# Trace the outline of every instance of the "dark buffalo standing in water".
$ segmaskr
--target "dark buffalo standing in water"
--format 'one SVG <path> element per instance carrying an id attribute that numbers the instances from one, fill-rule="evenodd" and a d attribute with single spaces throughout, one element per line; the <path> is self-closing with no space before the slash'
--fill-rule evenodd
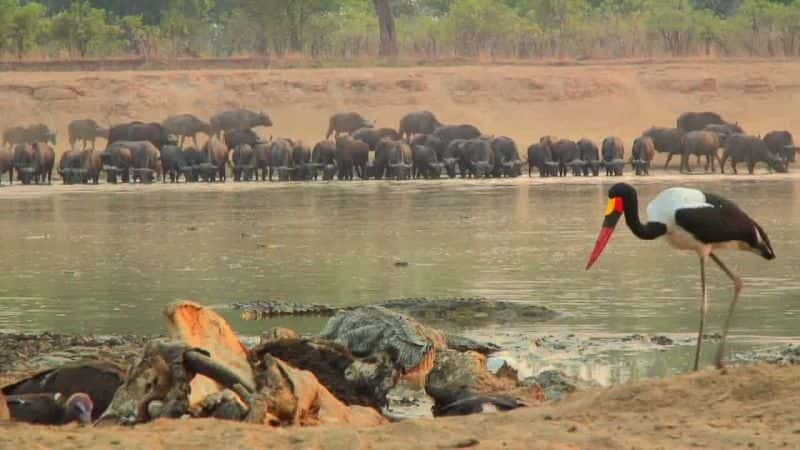
<path id="1" fill-rule="evenodd" d="M 788 162 L 794 162 L 796 153 L 798 148 L 793 141 L 793 137 L 791 133 L 787 131 L 771 131 L 765 135 L 763 139 L 768 148 L 775 154 L 781 157 Z"/>
<path id="2" fill-rule="evenodd" d="M 477 127 L 467 124 L 462 124 L 460 125 L 445 125 L 438 128 L 433 132 L 433 136 L 440 140 L 442 144 L 440 144 L 446 148 L 453 140 L 460 139 L 466 140 L 477 139 L 483 135 Z"/>
<path id="3" fill-rule="evenodd" d="M 501 136 L 493 139 L 490 144 L 494 153 L 495 159 L 495 167 L 493 175 L 496 177 L 517 177 L 521 175 L 521 169 L 522 163 L 516 143 L 510 137 Z"/>
<path id="4" fill-rule="evenodd" d="M 579 157 L 583 164 L 583 176 L 588 176 L 590 173 L 594 176 L 598 176 L 600 167 L 600 150 L 597 144 L 593 141 L 587 138 L 582 138 L 577 143 L 579 151 Z"/>
<path id="5" fill-rule="evenodd" d="M 12 147 L 18 144 L 34 144 L 38 142 L 56 144 L 56 132 L 52 131 L 45 125 L 40 123 L 25 127 L 21 126 L 14 127 L 7 129 L 3 132 L 3 145 Z"/>
<path id="6" fill-rule="evenodd" d="M 348 135 L 343 135 L 336 137 L 336 144 L 337 152 L 349 155 L 348 158 L 352 163 L 352 167 L 358 177 L 362 179 L 367 179 L 367 166 L 369 159 L 369 154 L 370 148 L 367 143 L 357 140 Z"/>
<path id="7" fill-rule="evenodd" d="M 293 170 L 292 175 L 292 179 L 296 181 L 303 181 L 311 179 L 313 175 L 313 168 L 311 154 L 311 149 L 302 142 L 301 141 L 292 142 L 292 164 Z"/>
<path id="8" fill-rule="evenodd" d="M 351 134 L 362 128 L 369 128 L 374 127 L 374 124 L 366 119 L 356 112 L 341 112 L 331 116 L 329 120 L 329 127 L 325 137 L 328 139 L 332 136 L 337 137 L 342 133 Z"/>
<path id="9" fill-rule="evenodd" d="M 119 178 L 124 184 L 130 182 L 130 170 L 132 166 L 133 158 L 131 149 L 120 143 L 112 143 L 100 154 L 103 167 L 107 174 L 107 182 L 116 184 Z"/>
<path id="10" fill-rule="evenodd" d="M 439 160 L 443 165 L 448 177 L 453 178 L 457 177 L 456 169 L 458 165 L 460 157 L 460 148 L 464 140 L 456 140 L 451 142 L 447 147 L 440 151 L 441 141 L 437 138 L 431 135 L 427 135 L 429 138 L 425 146 L 432 148 L 437 152 L 437 156 Z"/>
<path id="11" fill-rule="evenodd" d="M 574 141 L 566 139 L 560 139 L 551 144 L 548 144 L 549 140 L 545 139 L 544 141 L 545 145 L 550 145 L 551 152 L 553 160 L 558 164 L 558 169 L 557 174 L 562 177 L 567 175 L 570 164 L 574 161 L 579 159 L 580 151 L 577 145 Z"/>
<path id="12" fill-rule="evenodd" d="M 276 173 L 279 181 L 289 181 L 291 177 L 293 169 L 292 164 L 292 159 L 293 146 L 290 141 L 283 139 L 276 139 L 271 142 L 269 162 L 270 163 L 268 177 L 271 182 L 273 174 Z"/>
<path id="13" fill-rule="evenodd" d="M 95 185 L 99 183 L 99 179 L 102 168 L 102 162 L 100 152 L 93 149 L 86 149 L 82 150 L 70 150 L 64 153 L 61 158 L 58 172 L 65 184 L 70 184 L 87 183 L 91 180 Z"/>
<path id="14" fill-rule="evenodd" d="M 756 136 L 736 134 L 729 137 L 725 142 L 723 156 L 720 164 L 722 173 L 724 173 L 725 163 L 731 158 L 731 164 L 734 174 L 739 174 L 735 166 L 740 162 L 746 162 L 749 174 L 753 174 L 755 166 L 758 162 L 763 162 L 772 170 L 784 173 L 788 171 L 788 165 L 786 161 L 771 151 L 763 140 Z"/>
<path id="15" fill-rule="evenodd" d="M 162 179 L 165 184 L 168 179 L 173 183 L 177 183 L 182 174 L 186 182 L 193 181 L 194 177 L 192 164 L 189 159 L 189 154 L 176 144 L 171 143 L 164 146 L 160 152 L 161 160 Z"/>
<path id="16" fill-rule="evenodd" d="M 211 136 L 211 125 L 191 114 L 179 114 L 167 118 L 162 124 L 167 133 L 180 137 L 178 146 L 183 147 L 184 141 L 186 137 L 191 137 L 194 143 L 195 147 L 198 147 L 197 134 L 202 133 Z"/>
<path id="17" fill-rule="evenodd" d="M 68 136 L 70 147 L 73 150 L 77 141 L 82 141 L 82 148 L 86 150 L 87 143 L 91 142 L 91 149 L 95 149 L 96 138 L 100 137 L 101 138 L 108 139 L 109 135 L 109 129 L 100 126 L 97 122 L 92 119 L 80 119 L 69 122 L 68 129 Z"/>
<path id="18" fill-rule="evenodd" d="M 29 184 L 34 181 L 37 184 L 44 183 L 51 184 L 52 180 L 52 174 L 55 164 L 55 153 L 52 147 L 46 143 L 42 142 L 37 142 L 33 144 L 16 144 L 14 151 L 13 162 L 17 172 L 18 179 L 24 184 Z"/>
<path id="19" fill-rule="evenodd" d="M 477 138 L 467 140 L 461 145 L 460 150 L 461 155 L 459 167 L 462 172 L 462 177 L 470 176 L 474 178 L 482 178 L 492 176 L 496 164 L 495 155 L 489 140 Z"/>
<path id="20" fill-rule="evenodd" d="M 161 156 L 159 151 L 150 141 L 115 141 L 101 155 L 104 166 L 108 166 L 109 179 L 116 178 L 111 176 L 111 172 L 122 175 L 123 182 L 127 182 L 128 173 L 132 174 L 132 180 L 144 183 L 150 183 L 154 181 L 161 170 Z"/>
<path id="21" fill-rule="evenodd" d="M 216 136 L 211 136 L 204 146 L 203 152 L 206 156 L 206 162 L 212 165 L 216 168 L 215 178 L 219 178 L 222 182 L 226 181 L 226 163 L 227 165 L 229 151 L 227 146 Z"/>
<path id="22" fill-rule="evenodd" d="M 398 130 L 401 137 L 410 141 L 413 136 L 417 134 L 431 134 L 442 125 L 431 111 L 419 111 L 407 114 L 401 119 Z"/>
<path id="23" fill-rule="evenodd" d="M 324 140 L 319 142 L 313 147 L 312 154 L 312 163 L 314 168 L 314 179 L 317 175 L 316 171 L 321 170 L 323 174 L 323 180 L 327 181 L 332 180 L 336 173 L 336 142 L 329 140 Z"/>
<path id="24" fill-rule="evenodd" d="M 558 163 L 553 159 L 552 148 L 547 142 L 539 142 L 531 145 L 527 151 L 529 175 L 530 178 L 534 167 L 537 168 L 541 177 L 558 176 Z"/>
<path id="25" fill-rule="evenodd" d="M 683 140 L 686 132 L 679 128 L 673 128 L 653 127 L 642 132 L 642 136 L 650 137 L 653 141 L 655 150 L 660 153 L 666 153 L 668 154 L 664 169 L 668 167 L 671 160 L 674 155 L 682 155 L 683 151 Z"/>
<path id="26" fill-rule="evenodd" d="M 5 148 L 0 148 L 0 185 L 2 185 L 2 176 L 5 172 L 9 174 L 9 184 L 13 184 L 14 167 L 13 160 L 13 154 L 12 150 Z"/>
<path id="27" fill-rule="evenodd" d="M 220 138 L 223 131 L 234 130 L 247 130 L 258 126 L 271 127 L 273 123 L 267 114 L 263 112 L 256 112 L 240 108 L 221 112 L 211 117 L 210 122 L 210 133 Z"/>
<path id="28" fill-rule="evenodd" d="M 604 139 L 601 147 L 601 151 L 603 162 L 606 168 L 606 175 L 611 176 L 620 176 L 623 174 L 624 160 L 624 144 L 621 138 L 612 136 Z"/>
<path id="29" fill-rule="evenodd" d="M 413 152 L 410 146 L 405 141 L 396 141 L 388 148 L 387 161 L 387 176 L 399 180 L 406 180 L 411 178 L 413 166 Z"/>
<path id="30" fill-rule="evenodd" d="M 719 114 L 712 112 L 688 112 L 682 114 L 677 118 L 676 127 L 686 132 L 697 131 L 703 130 L 710 125 L 724 125 L 731 129 L 734 133 L 743 133 L 743 130 L 735 123 L 726 122 Z"/>
<path id="31" fill-rule="evenodd" d="M 715 172 L 715 160 L 719 161 L 718 149 L 720 148 L 720 140 L 718 135 L 711 131 L 699 130 L 701 131 L 690 131 L 685 135 L 683 145 L 683 152 L 681 160 L 681 172 L 691 172 L 689 165 L 689 159 L 690 155 L 695 155 L 699 158 L 705 155 L 706 159 L 705 172 L 709 171 L 709 165 L 711 172 Z"/>
<path id="32" fill-rule="evenodd" d="M 631 161 L 636 175 L 649 175 L 650 164 L 655 156 L 655 146 L 652 139 L 647 136 L 642 136 L 635 139 L 632 148 L 632 156 Z"/>
<path id="33" fill-rule="evenodd" d="M 394 130 L 390 128 L 380 128 L 367 127 L 356 130 L 351 136 L 356 140 L 366 143 L 369 147 L 370 150 L 375 150 L 381 140 L 381 139 L 388 138 L 392 140 L 400 140 L 401 138 L 399 134 Z"/>
<path id="34" fill-rule="evenodd" d="M 149 123 L 136 121 L 112 126 L 109 132 L 108 143 L 112 144 L 119 141 L 134 142 L 147 141 L 160 150 L 169 140 L 169 134 L 161 124 L 153 122 Z"/>
<path id="35" fill-rule="evenodd" d="M 412 147 L 413 161 L 413 178 L 437 179 L 441 177 L 443 166 L 443 164 L 439 162 L 436 152 L 433 148 L 422 145 L 415 145 Z"/>
<path id="36" fill-rule="evenodd" d="M 234 177 L 234 181 L 252 181 L 254 173 L 256 172 L 257 165 L 255 149 L 247 143 L 243 143 L 236 146 L 231 153 L 231 164 Z"/>

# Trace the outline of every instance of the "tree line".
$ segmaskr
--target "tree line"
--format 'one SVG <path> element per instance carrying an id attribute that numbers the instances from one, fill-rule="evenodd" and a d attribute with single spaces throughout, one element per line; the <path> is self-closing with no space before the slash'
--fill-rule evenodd
<path id="1" fill-rule="evenodd" d="M 165 57 L 298 56 L 320 60 L 407 56 L 429 59 L 489 57 L 507 59 L 548 58 L 617 58 L 651 56 L 691 56 L 696 55 L 790 57 L 800 55 L 800 0 L 136 0 L 0 0 L 0 49 L 7 58 L 47 58 Z"/>

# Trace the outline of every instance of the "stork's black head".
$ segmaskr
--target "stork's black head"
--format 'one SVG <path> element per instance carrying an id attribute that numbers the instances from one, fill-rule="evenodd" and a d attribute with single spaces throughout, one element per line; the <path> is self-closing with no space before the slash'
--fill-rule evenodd
<path id="1" fill-rule="evenodd" d="M 754 227 L 751 242 L 748 242 L 752 250 L 767 260 L 771 260 L 775 258 L 775 254 L 768 237 L 766 233 L 761 226 L 754 222 L 753 223 Z"/>

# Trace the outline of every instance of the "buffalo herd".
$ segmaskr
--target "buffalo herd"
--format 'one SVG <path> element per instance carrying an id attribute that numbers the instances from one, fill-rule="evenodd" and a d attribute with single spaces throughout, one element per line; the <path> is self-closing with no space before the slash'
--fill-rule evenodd
<path id="1" fill-rule="evenodd" d="M 470 124 L 444 124 L 430 111 L 412 112 L 401 118 L 398 129 L 377 126 L 357 112 L 336 113 L 331 117 L 325 139 L 312 146 L 290 138 L 262 138 L 252 129 L 273 126 L 268 114 L 242 109 L 233 109 L 216 114 L 207 122 L 189 114 L 171 116 L 161 123 L 133 121 L 104 128 L 92 119 L 75 120 L 68 125 L 69 150 L 63 153 L 57 167 L 55 161 L 56 134 L 43 124 L 9 128 L 3 132 L 3 145 L 0 149 L 0 182 L 4 173 L 24 184 L 50 182 L 55 168 L 65 184 L 98 183 L 103 173 L 109 183 L 226 181 L 230 176 L 235 181 L 276 180 L 280 181 L 378 179 L 409 179 L 513 177 L 521 176 L 524 163 L 515 141 L 509 137 L 488 135 Z M 693 154 L 704 171 L 714 172 L 718 164 L 722 174 L 729 159 L 732 172 L 737 173 L 737 164 L 744 161 L 750 174 L 758 162 L 765 164 L 770 171 L 786 172 L 797 150 L 789 131 L 772 131 L 762 137 L 746 134 L 738 124 L 726 121 L 713 112 L 692 112 L 679 115 L 675 128 L 651 127 L 634 140 L 627 159 L 623 140 L 612 135 L 598 143 L 586 138 L 574 140 L 545 136 L 527 148 L 528 175 L 538 172 L 541 177 L 588 176 L 620 176 L 628 165 L 636 175 L 649 175 L 651 163 L 658 152 L 666 154 L 665 170 L 674 155 L 680 156 L 680 172 L 691 172 L 690 158 Z M 109 142 L 102 151 L 94 148 L 98 136 Z M 197 134 L 209 136 L 203 145 L 199 145 Z M 188 137 L 193 145 L 184 146 Z"/>

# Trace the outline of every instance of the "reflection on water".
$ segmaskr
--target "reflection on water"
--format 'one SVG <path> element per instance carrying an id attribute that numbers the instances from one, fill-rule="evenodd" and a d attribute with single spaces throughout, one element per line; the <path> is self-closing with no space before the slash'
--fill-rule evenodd
<path id="1" fill-rule="evenodd" d="M 109 333 L 161 333 L 160 309 L 171 300 L 188 298 L 211 305 L 260 299 L 279 299 L 349 305 L 403 297 L 475 296 L 540 303 L 565 313 L 564 317 L 537 327 L 535 333 L 691 333 L 698 322 L 699 269 L 694 256 L 669 250 L 664 243 L 639 242 L 622 225 L 596 268 L 587 273 L 583 269 L 601 221 L 607 185 L 532 185 L 522 182 L 371 183 L 295 185 L 238 191 L 161 190 L 152 192 L 63 194 L 39 198 L 4 199 L 0 191 L 3 269 L 0 273 L 0 329 Z M 723 259 L 746 279 L 748 287 L 740 302 L 732 335 L 799 337 L 800 304 L 800 217 L 794 180 L 735 181 L 696 185 L 734 199 L 766 228 L 779 258 L 770 263 L 750 254 L 724 254 Z M 318 330 L 325 319 L 287 318 L 257 322 L 242 322 L 235 311 L 222 310 L 239 332 L 252 335 L 278 323 L 309 332 Z M 711 330 L 718 329 L 731 292 L 729 282 L 718 270 L 710 270 Z M 655 183 L 640 185 L 644 203 L 667 185 Z M 397 261 L 408 261 L 408 267 L 395 267 Z"/>

